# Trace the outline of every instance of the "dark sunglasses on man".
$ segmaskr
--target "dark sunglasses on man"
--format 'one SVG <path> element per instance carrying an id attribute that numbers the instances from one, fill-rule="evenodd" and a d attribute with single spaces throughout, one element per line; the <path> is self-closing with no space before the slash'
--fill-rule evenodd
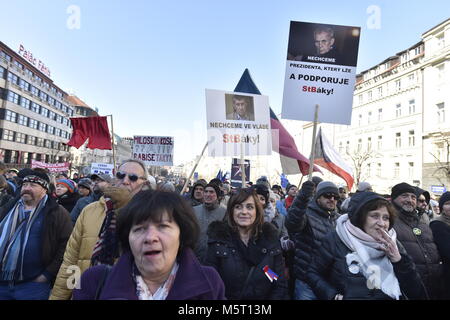
<path id="1" fill-rule="evenodd" d="M 119 171 L 116 173 L 116 177 L 121 180 L 122 180 L 128 175 L 128 179 L 132 182 L 135 182 L 139 179 L 145 179 L 145 177 L 139 177 L 139 176 L 135 174 L 127 174 L 123 172 Z"/>
<path id="2" fill-rule="evenodd" d="M 334 200 L 338 200 L 339 199 L 339 195 L 332 193 L 326 193 L 321 196 L 326 197 L 324 198 L 329 199 L 334 198 Z"/>

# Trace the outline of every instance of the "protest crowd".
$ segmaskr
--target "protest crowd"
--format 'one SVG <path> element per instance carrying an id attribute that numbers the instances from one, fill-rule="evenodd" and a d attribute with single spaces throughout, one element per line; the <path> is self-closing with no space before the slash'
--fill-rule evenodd
<path id="1" fill-rule="evenodd" d="M 285 182 L 271 185 L 265 175 L 243 187 L 233 187 L 226 178 L 219 176 L 209 181 L 199 179 L 185 184 L 186 178 L 149 175 L 146 165 L 139 160 L 129 159 L 119 165 L 114 177 L 102 173 L 85 176 L 69 176 L 64 173 L 55 174 L 39 168 L 9 169 L 0 162 L 0 251 L 1 259 L 0 300 L 107 300 L 111 299 L 146 300 L 185 299 L 228 300 L 340 300 L 344 299 L 371 300 L 437 300 L 450 298 L 450 192 L 446 192 L 438 199 L 431 199 L 429 192 L 405 183 L 395 184 L 390 194 L 377 194 L 368 181 L 359 182 L 354 193 L 349 193 L 347 188 L 315 176 L 297 186 Z"/>

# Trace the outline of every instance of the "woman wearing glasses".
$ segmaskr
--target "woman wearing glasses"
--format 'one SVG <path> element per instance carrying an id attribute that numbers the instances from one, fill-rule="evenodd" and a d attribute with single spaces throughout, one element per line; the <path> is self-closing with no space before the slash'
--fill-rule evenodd
<path id="1" fill-rule="evenodd" d="M 354 195 L 351 199 L 349 207 L 349 213 L 341 216 L 337 221 L 336 230 L 326 236 L 315 254 L 307 273 L 307 281 L 317 297 L 324 300 L 337 300 L 348 299 L 357 300 L 422 299 L 426 297 L 425 289 L 413 262 L 396 238 L 396 233 L 393 227 L 396 216 L 396 212 L 392 204 L 378 194 L 371 192 L 362 192 Z"/>
<path id="2" fill-rule="evenodd" d="M 100 200 L 92 203 L 84 208 L 77 220 L 66 248 L 63 261 L 57 276 L 50 299 L 63 300 L 71 299 L 72 289 L 68 288 L 67 282 L 69 277 L 73 274 L 73 266 L 78 266 L 82 274 L 90 265 L 104 264 L 108 264 L 112 265 L 118 256 L 118 244 L 115 234 L 114 229 L 116 217 L 116 210 L 127 204 L 132 197 L 142 189 L 149 188 L 147 182 L 150 176 L 148 175 L 145 164 L 138 160 L 130 159 L 124 162 L 120 165 L 116 174 L 116 182 L 114 187 L 107 188 Z"/>
<path id="3" fill-rule="evenodd" d="M 284 274 L 284 264 L 277 230 L 272 224 L 264 221 L 264 211 L 253 188 L 242 189 L 230 198 L 224 220 L 212 222 L 208 228 L 208 248 L 206 260 L 206 265 L 214 266 L 219 273 L 225 285 L 225 296 L 231 300 L 250 300 L 287 299 L 287 284 Z"/>

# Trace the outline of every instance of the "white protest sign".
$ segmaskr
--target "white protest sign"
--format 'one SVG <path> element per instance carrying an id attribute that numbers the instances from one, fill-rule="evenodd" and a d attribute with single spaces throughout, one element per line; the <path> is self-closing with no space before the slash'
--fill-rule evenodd
<path id="1" fill-rule="evenodd" d="M 323 122 L 350 125 L 353 99 L 360 30 L 358 27 L 331 25 L 291 21 L 282 108 L 282 118 L 307 121 L 314 121 L 315 106 L 320 105 L 318 121 Z"/>
<path id="2" fill-rule="evenodd" d="M 91 174 L 98 174 L 102 173 L 107 174 L 111 176 L 113 176 L 113 170 L 114 166 L 113 164 L 97 163 L 92 163 L 91 166 Z"/>
<path id="3" fill-rule="evenodd" d="M 173 166 L 173 157 L 174 139 L 173 137 L 159 136 L 134 136 L 133 151 L 133 158 L 143 161 L 146 164 L 150 166 Z"/>
<path id="4" fill-rule="evenodd" d="M 270 155 L 272 150 L 272 143 L 268 97 L 261 95 L 255 95 L 244 93 L 215 90 L 206 89 L 207 124 L 208 140 L 208 156 L 240 156 Z"/>

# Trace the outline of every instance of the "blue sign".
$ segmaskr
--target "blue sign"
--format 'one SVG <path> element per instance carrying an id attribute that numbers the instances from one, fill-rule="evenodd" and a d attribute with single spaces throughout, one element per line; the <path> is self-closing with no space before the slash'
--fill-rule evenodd
<path id="1" fill-rule="evenodd" d="M 447 191 L 445 186 L 433 186 L 435 185 L 431 186 L 431 191 L 434 193 L 443 193 Z"/>

